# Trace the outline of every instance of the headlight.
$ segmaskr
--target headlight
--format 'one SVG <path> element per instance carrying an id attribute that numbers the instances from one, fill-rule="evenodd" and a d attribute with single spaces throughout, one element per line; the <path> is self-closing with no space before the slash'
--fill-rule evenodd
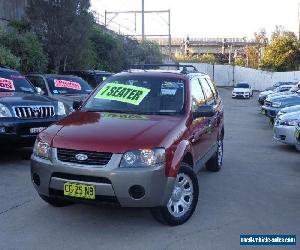
<path id="1" fill-rule="evenodd" d="M 49 144 L 40 140 L 38 137 L 35 142 L 34 148 L 33 150 L 33 154 L 38 157 L 45 159 L 50 159 L 50 149 L 51 149 Z"/>
<path id="2" fill-rule="evenodd" d="M 273 104 L 272 102 L 272 107 L 277 108 L 281 107 L 281 103 L 279 102 L 274 102 Z"/>
<path id="3" fill-rule="evenodd" d="M 62 115 L 66 115 L 66 112 L 64 104 L 62 102 L 58 102 L 58 111 L 57 115 L 61 115 L 62 117 Z"/>
<path id="4" fill-rule="evenodd" d="M 159 148 L 155 149 L 146 149 L 130 151 L 125 153 L 122 158 L 120 165 L 121 168 L 134 168 L 145 167 L 154 166 L 165 163 L 165 149 Z"/>
<path id="5" fill-rule="evenodd" d="M 12 113 L 10 111 L 5 105 L 1 104 L 0 105 L 0 117 L 12 117 Z"/>
<path id="6" fill-rule="evenodd" d="M 288 126 L 296 126 L 298 124 L 299 120 L 297 119 L 289 119 L 284 121 L 283 122 L 282 120 L 281 125 Z"/>

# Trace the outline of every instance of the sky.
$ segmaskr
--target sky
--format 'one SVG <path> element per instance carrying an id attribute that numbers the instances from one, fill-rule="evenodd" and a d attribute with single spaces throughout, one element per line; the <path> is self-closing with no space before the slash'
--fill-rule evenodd
<path id="1" fill-rule="evenodd" d="M 276 25 L 280 25 L 291 31 L 298 33 L 298 4 L 300 0 L 203 0 L 145 0 L 145 10 L 171 10 L 171 33 L 173 38 L 177 37 L 182 38 L 187 36 L 204 38 L 225 37 L 241 38 L 243 37 L 252 38 L 254 33 L 264 28 L 270 36 Z M 104 11 L 116 11 L 141 10 L 141 0 L 91 0 L 92 10 L 97 11 L 100 15 L 100 20 L 104 22 Z M 135 18 L 134 14 L 120 14 L 109 24 L 112 29 L 119 30 L 124 34 L 141 34 L 141 16 L 137 15 L 137 27 L 135 30 Z M 168 34 L 168 27 L 164 20 L 167 20 L 168 15 L 149 14 L 145 14 L 145 31 L 147 35 Z M 109 19 L 114 15 L 108 15 Z"/>

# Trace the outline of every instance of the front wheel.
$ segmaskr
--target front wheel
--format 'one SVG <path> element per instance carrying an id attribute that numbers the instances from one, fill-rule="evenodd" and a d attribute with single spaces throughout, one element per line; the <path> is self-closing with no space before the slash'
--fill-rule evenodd
<path id="1" fill-rule="evenodd" d="M 199 189 L 197 177 L 195 173 L 189 164 L 181 163 L 180 169 L 176 178 L 175 184 L 170 198 L 166 206 L 153 208 L 151 211 L 155 219 L 162 223 L 173 226 L 180 225 L 188 221 L 194 212 L 198 201 Z"/>

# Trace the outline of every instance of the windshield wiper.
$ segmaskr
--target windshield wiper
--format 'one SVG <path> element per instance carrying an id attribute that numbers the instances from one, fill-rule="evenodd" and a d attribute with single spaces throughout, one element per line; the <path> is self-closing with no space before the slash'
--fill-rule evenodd
<path id="1" fill-rule="evenodd" d="M 18 92 L 31 93 L 36 93 L 32 90 L 23 90 L 19 91 L 15 91 Z"/>

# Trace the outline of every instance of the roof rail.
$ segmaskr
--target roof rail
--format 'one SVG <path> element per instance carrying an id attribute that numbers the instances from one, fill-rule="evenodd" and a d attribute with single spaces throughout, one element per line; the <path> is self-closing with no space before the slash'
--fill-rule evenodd
<path id="1" fill-rule="evenodd" d="M 181 71 L 179 72 L 183 74 L 192 73 L 199 73 L 199 72 L 195 66 L 186 64 L 181 64 L 177 63 L 179 64 L 138 64 L 130 65 L 130 68 L 133 69 L 149 70 L 150 69 L 158 69 L 161 67 L 174 67 L 177 69 L 175 70 Z M 188 68 L 191 68 L 191 70 L 188 70 Z"/>

